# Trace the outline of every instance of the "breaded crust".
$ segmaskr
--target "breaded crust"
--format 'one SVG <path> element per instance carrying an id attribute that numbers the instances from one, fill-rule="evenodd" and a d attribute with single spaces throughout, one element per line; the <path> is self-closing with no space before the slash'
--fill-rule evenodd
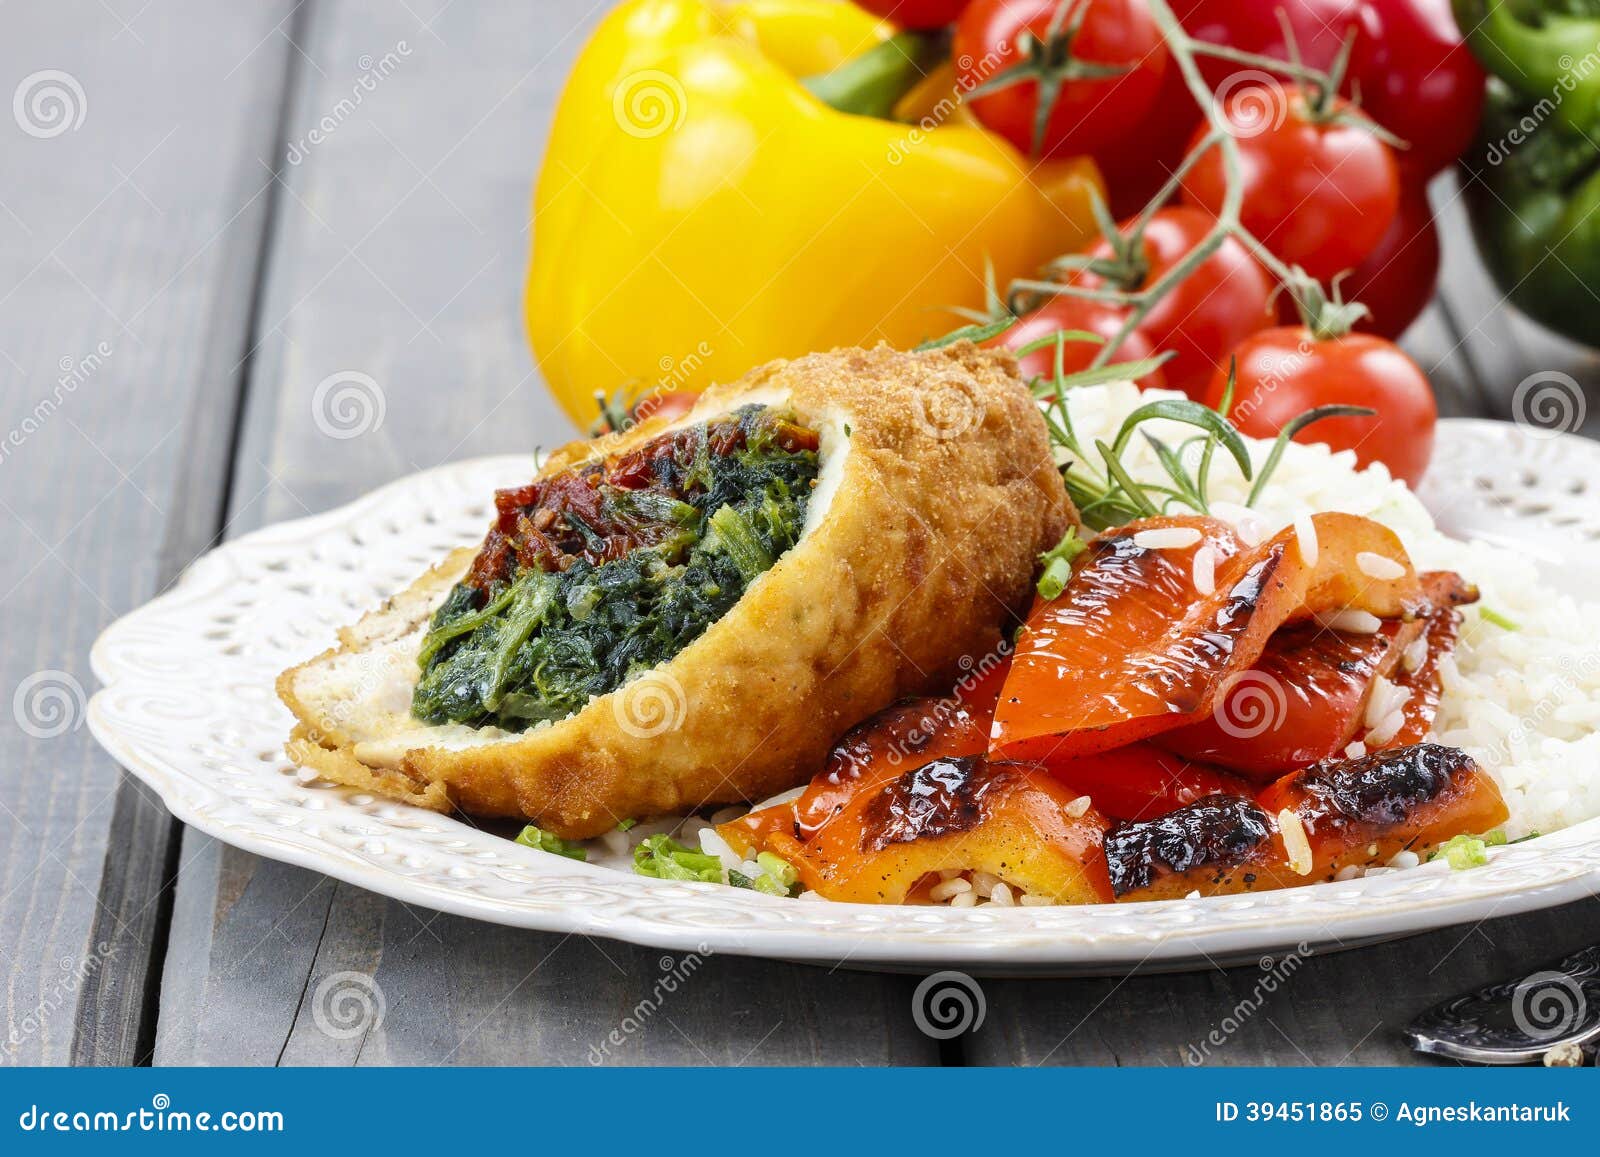
<path id="1" fill-rule="evenodd" d="M 1051 457 L 1044 423 L 1011 358 L 962 343 L 936 351 L 842 350 L 767 364 L 737 382 L 711 388 L 681 424 L 701 421 L 751 400 L 785 401 L 823 437 L 821 482 L 807 535 L 749 588 L 734 608 L 673 659 L 559 722 L 516 735 L 423 725 L 408 714 L 417 650 L 431 611 L 468 566 L 474 551 L 459 550 L 410 588 L 341 633 L 340 646 L 280 676 L 278 691 L 298 720 L 290 756 L 331 779 L 441 810 L 452 806 L 474 815 L 520 817 L 570 839 L 598 835 L 626 819 L 679 812 L 703 805 L 758 799 L 806 781 L 842 732 L 903 695 L 940 691 L 1000 642 L 1002 627 L 1028 603 L 1037 554 L 1055 544 L 1075 516 Z M 575 443 L 554 455 L 542 473 L 556 472 L 592 456 L 625 450 L 670 428 L 656 419 L 594 443 Z"/>

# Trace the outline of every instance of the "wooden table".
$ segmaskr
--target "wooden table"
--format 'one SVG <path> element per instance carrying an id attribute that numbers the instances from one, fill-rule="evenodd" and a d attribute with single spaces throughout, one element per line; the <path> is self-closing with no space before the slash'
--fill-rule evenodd
<path id="1" fill-rule="evenodd" d="M 9 1036 L 0 1056 L 12 1063 L 587 1063 L 593 1043 L 631 1011 L 659 974 L 658 952 L 607 941 L 516 931 L 423 911 L 224 846 L 182 826 L 93 744 L 72 687 L 93 690 L 86 651 L 106 622 L 165 588 L 207 546 L 273 521 L 327 509 L 392 478 L 451 459 L 555 444 L 571 433 L 533 371 L 518 315 L 531 181 L 562 79 L 596 13 L 559 0 L 214 3 L 206 0 L 24 0 L 7 6 L 0 75 L 8 89 L 47 68 L 71 74 L 82 123 L 0 131 L 0 422 L 12 432 L 0 462 L 0 587 L 6 620 L 1 689 L 9 696 L 40 672 L 69 698 L 58 736 L 0 730 L 0 952 Z M 985 982 L 989 1018 L 979 1033 L 941 1046 L 911 1021 L 912 979 L 719 957 L 610 1057 L 616 1063 L 1174 1064 L 1257 990 L 1256 968 L 1102 980 Z M 1210 1063 L 1404 1063 L 1397 1026 L 1428 1002 L 1600 938 L 1600 903 L 1592 902 L 1312 959 L 1210 1056 Z M 1446 209 L 1444 297 L 1407 336 L 1450 414 L 1493 413 L 1527 372 L 1554 369 L 1600 381 L 1594 357 L 1546 337 L 1499 306 L 1453 206 Z M 311 395 L 319 381 L 344 369 L 372 375 L 388 399 L 381 429 L 337 444 L 313 433 Z M 373 975 L 387 1000 L 381 1028 L 340 1041 L 316 1030 L 306 1001 L 324 977 L 346 969 Z"/>

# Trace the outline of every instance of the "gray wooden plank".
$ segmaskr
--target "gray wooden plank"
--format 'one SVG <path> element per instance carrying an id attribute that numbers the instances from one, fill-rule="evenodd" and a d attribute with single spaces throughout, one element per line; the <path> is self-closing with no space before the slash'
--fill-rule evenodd
<path id="1" fill-rule="evenodd" d="M 259 199 L 265 187 L 254 158 L 255 135 L 273 120 L 284 56 L 272 33 L 289 4 L 224 7 L 188 0 L 123 13 L 93 0 L 10 5 L 0 46 L 0 77 L 22 106 L 0 129 L 0 379 L 0 517 L 11 549 L 0 556 L 0 596 L 9 622 L 31 628 L 9 633 L 0 686 L 13 702 L 13 723 L 0 734 L 0 962 L 7 968 L 5 1062 L 134 1061 L 148 1029 L 150 968 L 160 963 L 161 882 L 171 846 L 171 820 L 138 791 L 118 792 L 121 774 L 82 727 L 89 644 L 105 622 L 156 592 L 172 575 L 173 560 L 195 551 L 214 530 L 228 455 L 211 451 L 231 426 L 236 363 L 260 239 Z"/>
<path id="2" fill-rule="evenodd" d="M 1090 981 L 983 981 L 988 1013 L 982 1028 L 966 1041 L 966 1058 L 973 1064 L 1076 1065 L 1390 1065 L 1418 1063 L 1399 1033 L 1411 1018 L 1434 1003 L 1469 989 L 1534 968 L 1600 938 L 1600 900 L 1589 899 L 1557 909 L 1454 927 L 1402 940 L 1343 951 L 1265 956 L 1256 965 L 1172 975 L 1134 974 Z"/>
<path id="3" fill-rule="evenodd" d="M 231 514 L 233 531 L 343 502 L 381 482 L 453 458 L 554 444 L 574 434 L 533 373 L 518 309 L 531 183 L 560 84 L 594 13 L 555 2 L 386 6 L 319 3 L 302 46 L 309 60 L 289 120 L 291 141 L 348 95 L 366 66 L 392 54 L 395 64 L 330 135 L 288 170 L 253 368 Z M 661 977 L 661 952 L 612 943 L 527 933 L 437 916 L 214 844 L 187 832 L 162 993 L 157 1063 L 694 1063 L 933 1062 L 938 1049 L 914 1028 L 906 980 L 720 957 L 700 962 L 657 1014 L 635 1013 Z M 383 395 L 383 420 L 358 437 L 334 441 L 319 433 L 311 402 L 318 382 L 346 370 L 368 375 Z M 382 1026 L 349 1036 L 323 1025 L 340 990 L 356 1002 L 366 990 L 382 991 Z M 631 1016 L 640 1026 L 598 1056 L 592 1053 Z"/>

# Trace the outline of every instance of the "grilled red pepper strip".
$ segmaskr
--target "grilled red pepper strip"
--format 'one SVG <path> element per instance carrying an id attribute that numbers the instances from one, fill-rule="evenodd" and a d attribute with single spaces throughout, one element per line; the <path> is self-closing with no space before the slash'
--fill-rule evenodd
<path id="1" fill-rule="evenodd" d="M 1337 512 L 1313 516 L 1316 545 L 1309 559 L 1292 528 L 1253 549 L 1243 550 L 1231 529 L 1217 520 L 1199 517 L 1148 519 L 1105 534 L 1093 543 L 1059 598 L 1037 602 L 1021 636 L 997 707 L 990 758 L 1034 761 L 1109 750 L 1194 721 L 1211 711 L 1231 676 L 1255 664 L 1273 633 L 1285 623 L 1325 612 L 1359 608 L 1382 618 L 1398 618 L 1424 607 L 1417 578 L 1395 533 L 1371 520 Z M 1186 547 L 1152 547 L 1143 531 L 1198 530 L 1201 540 Z M 1378 555 L 1404 567 L 1396 579 L 1376 579 L 1363 571 L 1357 559 L 1364 554 Z M 1209 547 L 1214 558 L 1214 590 L 1204 592 L 1196 585 L 1196 554 Z"/>
<path id="2" fill-rule="evenodd" d="M 1271 781 L 1283 773 L 1339 756 L 1358 735 L 1377 676 L 1413 690 L 1406 706 L 1408 725 L 1384 747 L 1403 746 L 1421 741 L 1427 733 L 1438 703 L 1438 664 L 1454 643 L 1455 607 L 1476 600 L 1476 591 L 1453 572 L 1431 572 L 1420 577 L 1423 595 L 1432 610 L 1422 619 L 1385 621 L 1377 632 L 1363 635 L 1331 630 L 1315 623 L 1287 626 L 1275 633 L 1257 663 L 1247 672 L 1232 678 L 1211 715 L 1161 735 L 1154 742 L 1177 755 L 1227 768 L 1258 783 Z M 1405 660 L 1423 639 L 1427 657 L 1414 671 L 1405 671 Z"/>
<path id="3" fill-rule="evenodd" d="M 1157 817 L 1212 795 L 1248 795 L 1252 789 L 1246 781 L 1219 768 L 1186 759 L 1144 742 L 1108 751 L 1065 759 L 1052 758 L 1044 764 L 1053 775 L 1081 794 L 1088 795 L 1097 811 L 1117 820 L 1139 820 Z"/>
<path id="4" fill-rule="evenodd" d="M 1155 820 L 1119 825 L 1106 836 L 1107 863 L 1118 900 L 1160 899 L 1275 889 L 1331 880 L 1342 867 L 1382 865 L 1403 849 L 1423 855 L 1457 834 L 1487 832 L 1504 822 L 1508 813 L 1496 784 L 1465 752 L 1433 744 L 1418 744 L 1349 760 L 1326 763 L 1282 777 L 1255 798 L 1213 796 Z"/>
<path id="5" fill-rule="evenodd" d="M 1421 742 L 1431 731 L 1442 691 L 1441 666 L 1445 658 L 1452 653 L 1459 631 L 1462 616 L 1454 608 L 1458 603 L 1443 607 L 1428 617 L 1425 624 L 1426 654 L 1421 664 L 1410 670 L 1403 665 L 1394 677 L 1394 682 L 1409 691 L 1409 697 L 1403 707 L 1404 723 L 1386 746 L 1398 747 Z M 1477 592 L 1473 588 L 1470 599 L 1463 599 L 1462 603 L 1475 601 Z"/>
<path id="6" fill-rule="evenodd" d="M 766 846 L 795 867 L 804 886 L 832 900 L 877 903 L 902 903 L 920 898 L 944 870 L 986 871 L 1028 894 L 1047 896 L 1059 903 L 1100 903 L 1112 898 L 1103 847 L 1107 821 L 1042 768 L 1024 764 L 989 762 L 979 755 L 939 759 L 857 792 L 838 815 L 804 843 L 783 832 L 772 833 Z"/>

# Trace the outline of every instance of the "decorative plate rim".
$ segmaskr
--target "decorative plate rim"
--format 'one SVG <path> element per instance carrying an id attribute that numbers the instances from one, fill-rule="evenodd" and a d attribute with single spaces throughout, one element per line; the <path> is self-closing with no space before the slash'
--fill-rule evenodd
<path id="1" fill-rule="evenodd" d="M 1290 950 L 1335 948 L 1554 905 L 1591 894 L 1600 879 L 1600 817 L 1491 854 L 1490 864 L 1464 873 L 1430 865 L 1370 878 L 1251 895 L 1085 907 L 956 909 L 789 901 L 744 890 L 639 877 L 534 851 L 463 821 L 294 776 L 280 753 L 290 720 L 270 688 L 277 671 L 327 646 L 333 626 L 352 620 L 360 606 L 424 570 L 444 535 L 466 542 L 480 534 L 488 492 L 529 473 L 529 456 L 503 456 L 452 463 L 396 480 L 334 510 L 257 530 L 202 556 L 169 590 L 108 626 L 91 649 L 92 670 L 104 686 L 91 699 L 86 717 L 93 735 L 122 765 L 152 788 L 178 819 L 224 842 L 423 907 L 518 927 L 612 937 L 654 947 L 915 971 L 957 966 L 981 973 L 1108 973 L 1138 965 L 1170 969 L 1241 960 Z M 1542 437 L 1490 419 L 1451 419 L 1439 423 L 1440 463 L 1473 457 L 1452 453 L 1488 439 L 1523 459 L 1555 455 L 1600 485 L 1600 447 L 1576 436 Z M 392 572 L 375 580 L 364 563 L 381 555 Z M 1430 476 L 1423 492 L 1452 480 Z"/>

